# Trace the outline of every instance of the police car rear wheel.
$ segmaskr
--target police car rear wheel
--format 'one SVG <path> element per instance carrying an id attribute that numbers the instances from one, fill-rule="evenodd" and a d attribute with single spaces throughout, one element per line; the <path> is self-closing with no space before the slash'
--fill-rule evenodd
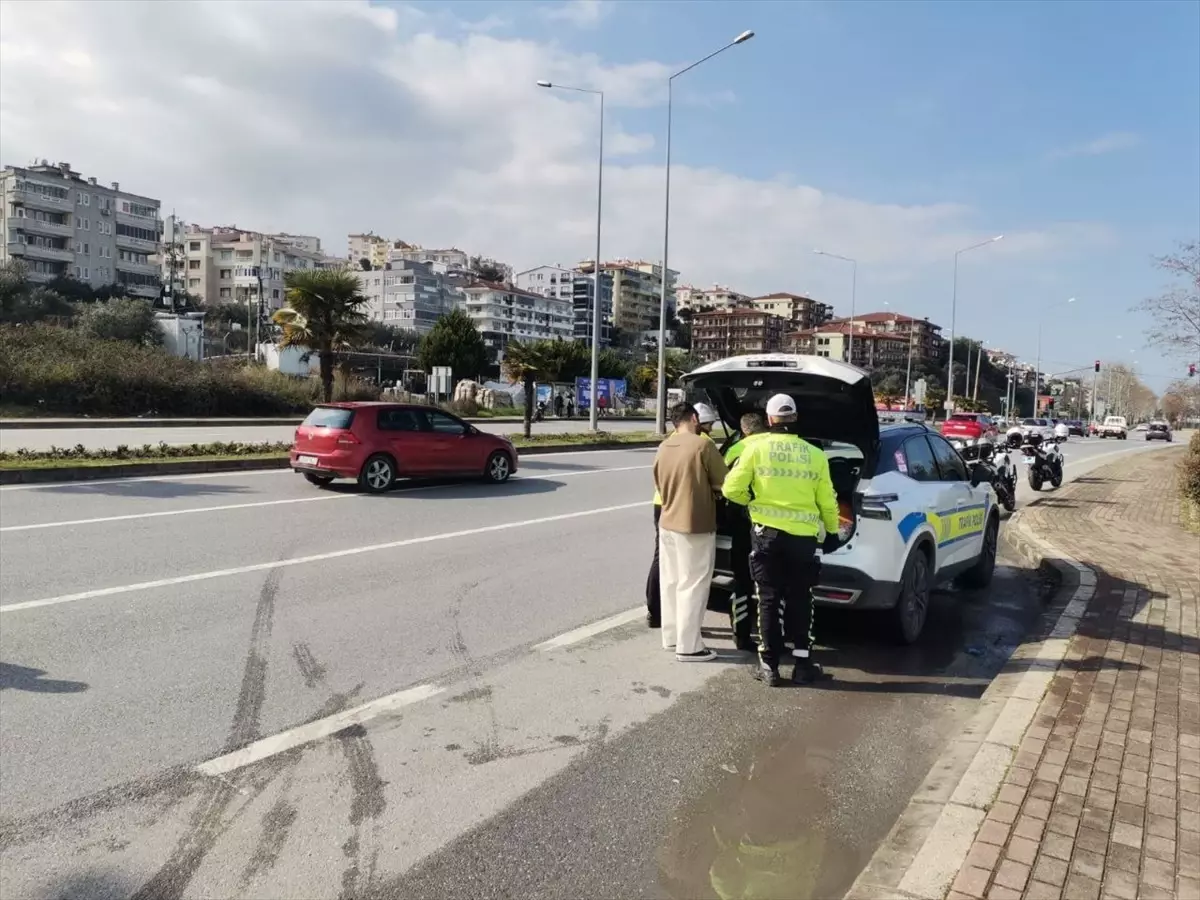
<path id="1" fill-rule="evenodd" d="M 920 637 L 927 617 L 932 589 L 929 560 L 925 553 L 919 548 L 912 551 L 902 575 L 900 593 L 894 612 L 896 619 L 897 635 L 902 643 L 912 644 Z"/>
<path id="2" fill-rule="evenodd" d="M 974 589 L 981 589 L 986 587 L 991 583 L 994 573 L 997 553 L 999 524 L 997 518 L 993 517 L 989 522 L 984 534 L 980 556 L 974 566 L 962 574 L 959 578 L 959 584 L 963 587 Z"/>

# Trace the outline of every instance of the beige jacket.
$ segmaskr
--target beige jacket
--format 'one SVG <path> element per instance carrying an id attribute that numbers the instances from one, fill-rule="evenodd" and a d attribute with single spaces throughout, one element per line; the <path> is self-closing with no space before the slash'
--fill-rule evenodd
<path id="1" fill-rule="evenodd" d="M 712 533 L 716 531 L 717 519 L 716 495 L 720 490 L 728 469 L 713 441 L 704 436 L 687 433 L 673 433 L 662 442 L 657 452 L 653 469 L 655 486 L 663 502 L 659 527 L 668 531 L 692 534 Z"/>

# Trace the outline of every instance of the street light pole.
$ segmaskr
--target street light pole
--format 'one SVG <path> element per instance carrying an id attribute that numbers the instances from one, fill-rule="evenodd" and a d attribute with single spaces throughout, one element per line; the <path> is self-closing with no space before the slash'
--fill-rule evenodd
<path id="1" fill-rule="evenodd" d="M 973 390 L 972 391 L 972 400 L 977 402 L 978 394 L 978 390 L 981 373 L 983 355 L 983 345 L 987 342 L 980 342 L 978 350 L 978 356 L 976 366 L 976 372 Z"/>
<path id="2" fill-rule="evenodd" d="M 850 319 L 850 327 L 848 345 L 848 357 L 847 361 L 853 364 L 853 354 L 856 305 L 856 292 L 857 260 L 852 258 L 824 251 L 820 249 L 813 249 L 815 254 L 850 263 L 852 268 L 852 285 Z"/>
<path id="3" fill-rule="evenodd" d="M 915 331 L 910 322 L 908 349 L 908 354 L 904 397 L 905 411 L 909 406 L 909 402 L 914 341 Z"/>
<path id="4" fill-rule="evenodd" d="M 947 403 L 953 405 L 953 392 L 954 378 L 953 369 L 956 326 L 957 288 L 959 257 L 965 253 L 991 244 L 1002 240 L 1003 233 L 987 240 L 956 251 L 954 258 L 951 329 L 950 339 L 947 384 L 948 384 Z"/>
<path id="5" fill-rule="evenodd" d="M 538 81 L 537 86 L 549 89 L 554 88 L 599 96 L 600 106 L 596 227 L 596 242 L 593 275 L 594 296 L 592 304 L 590 385 L 589 390 L 589 427 L 592 432 L 598 431 L 598 367 L 602 280 L 601 267 L 601 238 L 602 216 L 604 132 L 604 91 L 552 84 L 548 81 Z"/>
<path id="6" fill-rule="evenodd" d="M 666 377 L 665 362 L 666 324 L 669 272 L 669 227 L 670 205 L 670 180 L 673 80 L 723 52 L 754 37 L 754 31 L 748 30 L 741 33 L 732 41 L 706 56 L 671 75 L 668 80 L 667 128 L 666 135 L 664 234 L 663 247 L 659 320 L 657 386 L 656 435 L 666 434 Z"/>

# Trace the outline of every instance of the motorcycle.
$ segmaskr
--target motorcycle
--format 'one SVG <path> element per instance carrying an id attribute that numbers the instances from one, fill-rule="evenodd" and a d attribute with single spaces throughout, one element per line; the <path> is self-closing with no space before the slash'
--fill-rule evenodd
<path id="1" fill-rule="evenodd" d="M 979 452 L 981 460 L 993 470 L 991 482 L 1001 504 L 1009 512 L 1014 511 L 1016 504 L 1016 486 L 1017 470 L 1009 455 L 1007 446 L 995 447 L 989 444 L 981 446 Z"/>
<path id="2" fill-rule="evenodd" d="M 1028 468 L 1028 480 L 1031 488 L 1036 491 L 1040 491 L 1047 480 L 1056 488 L 1060 487 L 1063 481 L 1064 461 L 1057 441 L 1044 442 L 1039 434 L 1033 433 L 1026 436 L 1022 448 L 1025 464 Z"/>

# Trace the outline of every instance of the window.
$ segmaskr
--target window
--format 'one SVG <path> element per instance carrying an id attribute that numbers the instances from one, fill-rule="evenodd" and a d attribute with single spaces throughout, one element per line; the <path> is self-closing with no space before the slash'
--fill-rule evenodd
<path id="1" fill-rule="evenodd" d="M 90 245 L 86 241 L 83 245 L 83 251 L 82 251 L 84 255 L 90 255 Z"/>
<path id="2" fill-rule="evenodd" d="M 74 275 L 76 279 L 80 278 L 81 274 L 81 266 L 74 266 Z"/>
<path id="3" fill-rule="evenodd" d="M 355 414 L 353 410 L 335 407 L 316 407 L 303 422 L 302 426 L 318 428 L 333 428 L 346 429 L 350 427 Z"/>
<path id="4" fill-rule="evenodd" d="M 196 259 L 188 260 L 188 270 L 199 270 L 201 266 L 200 264 L 200 260 Z"/>
<path id="5" fill-rule="evenodd" d="M 417 432 L 421 430 L 421 424 L 417 412 L 410 409 L 383 409 L 378 412 L 378 428 L 382 431 L 407 432 Z"/>
<path id="6" fill-rule="evenodd" d="M 124 224 L 118 222 L 116 228 L 116 232 L 118 236 L 123 236 L 154 243 L 157 239 L 157 232 L 153 230 Z M 83 228 L 87 229 L 86 220 Z"/>
<path id="7" fill-rule="evenodd" d="M 463 434 L 465 430 L 465 426 L 459 421 L 444 413 L 433 411 L 429 411 L 426 415 L 431 430 L 436 433 L 459 435 Z"/>
<path id="8" fill-rule="evenodd" d="M 200 251 L 201 247 L 201 243 L 198 241 L 189 242 L 189 252 L 196 252 Z"/>
<path id="9" fill-rule="evenodd" d="M 232 269 L 221 269 L 219 272 L 219 278 L 223 280 L 229 280 L 232 276 Z"/>
<path id="10" fill-rule="evenodd" d="M 934 454 L 940 474 L 939 480 L 952 482 L 969 481 L 969 476 L 965 464 L 960 456 L 948 442 L 939 436 L 929 435 L 928 439 L 933 448 Z"/>
<path id="11" fill-rule="evenodd" d="M 130 202 L 122 201 L 121 206 L 121 211 L 127 214 L 141 217 L 152 218 L 157 218 L 158 213 L 158 209 L 155 207 Z"/>
<path id="12" fill-rule="evenodd" d="M 252 250 L 244 249 L 246 250 L 240 249 L 236 251 L 236 255 L 239 260 L 245 260 L 252 259 L 254 254 Z"/>
<path id="13" fill-rule="evenodd" d="M 227 287 L 223 288 L 220 288 L 219 293 L 220 298 L 228 298 L 232 297 L 232 289 Z"/>
<path id="14" fill-rule="evenodd" d="M 917 481 L 926 482 L 931 482 L 939 480 L 939 476 L 935 458 L 924 435 L 919 435 L 908 440 L 905 444 L 903 449 L 909 477 Z"/>
<path id="15" fill-rule="evenodd" d="M 225 261 L 232 260 L 233 256 L 233 250 L 221 250 L 219 255 L 220 260 Z"/>
<path id="16" fill-rule="evenodd" d="M 84 267 L 82 276 L 84 280 L 90 280 L 90 275 L 88 267 Z"/>
<path id="17" fill-rule="evenodd" d="M 278 289 L 274 289 L 273 292 L 273 299 L 279 299 L 280 297 L 280 290 Z"/>

